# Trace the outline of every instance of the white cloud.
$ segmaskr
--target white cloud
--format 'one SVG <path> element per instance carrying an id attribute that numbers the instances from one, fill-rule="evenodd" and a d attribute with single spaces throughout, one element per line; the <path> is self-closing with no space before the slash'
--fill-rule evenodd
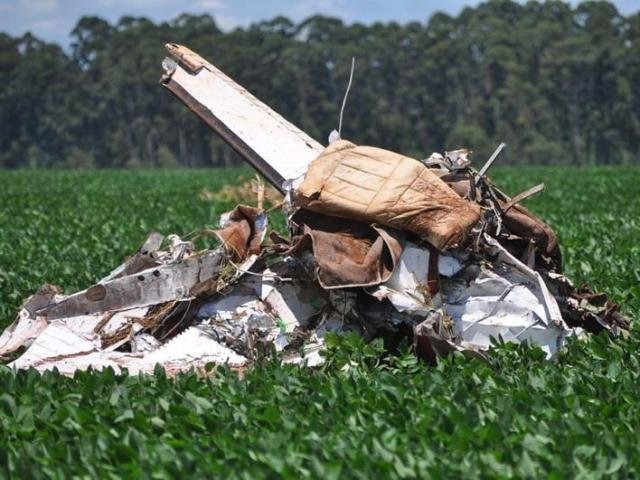
<path id="1" fill-rule="evenodd" d="M 218 0 L 200 0 L 197 4 L 199 8 L 210 10 L 215 10 L 226 9 L 227 7 L 224 3 Z"/>

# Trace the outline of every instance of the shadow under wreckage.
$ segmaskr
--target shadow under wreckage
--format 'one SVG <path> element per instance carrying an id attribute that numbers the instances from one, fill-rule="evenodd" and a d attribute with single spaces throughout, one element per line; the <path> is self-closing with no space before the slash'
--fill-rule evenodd
<path id="1" fill-rule="evenodd" d="M 606 295 L 592 292 L 588 287 L 575 288 L 563 274 L 559 246 L 553 230 L 519 203 L 544 188 L 542 184 L 511 198 L 497 188 L 485 174 L 504 146 L 500 146 L 479 171 L 471 166 L 466 149 L 436 154 L 420 161 L 376 147 L 360 146 L 336 137 L 326 148 L 245 90 L 210 63 L 183 46 L 168 43 L 161 84 L 204 121 L 281 193 L 283 210 L 288 221 L 289 237 L 267 232 L 268 225 L 260 194 L 257 207 L 240 205 L 223 216 L 215 233 L 223 245 L 213 250 L 195 251 L 193 243 L 152 233 L 138 251 L 100 282 L 76 294 L 62 295 L 57 287 L 45 284 L 24 303 L 16 319 L 0 337 L 0 356 L 9 360 L 21 347 L 27 350 L 9 364 L 16 368 L 57 369 L 65 375 L 86 368 L 152 372 L 158 363 L 170 374 L 190 369 L 201 370 L 210 362 L 242 368 L 265 356 L 279 354 L 284 361 L 316 366 L 324 361 L 321 353 L 327 333 L 357 332 L 367 340 L 382 337 L 391 348 L 403 338 L 412 345 L 416 355 L 431 363 L 452 350 L 483 357 L 491 345 L 491 337 L 539 345 L 551 359 L 570 335 L 629 329 L 629 322 Z"/>

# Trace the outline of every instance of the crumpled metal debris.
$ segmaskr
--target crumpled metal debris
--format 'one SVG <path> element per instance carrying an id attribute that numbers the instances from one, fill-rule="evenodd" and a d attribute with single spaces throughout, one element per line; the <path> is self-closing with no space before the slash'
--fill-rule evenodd
<path id="1" fill-rule="evenodd" d="M 282 361 L 313 366 L 321 364 L 325 338 L 330 333 L 355 332 L 368 340 L 382 337 L 390 350 L 406 339 L 420 358 L 435 365 L 437 358 L 455 350 L 484 359 L 494 338 L 537 345 L 552 359 L 572 333 L 627 330 L 630 322 L 604 294 L 595 293 L 586 286 L 575 288 L 562 272 L 562 260 L 554 231 L 519 203 L 544 189 L 540 184 L 512 198 L 499 190 L 486 175 L 505 145 L 501 145 L 478 171 L 473 168 L 468 149 L 433 154 L 421 162 L 388 151 L 337 140 L 326 149 L 258 100 L 209 63 L 183 46 L 168 44 L 173 59 L 165 60 L 162 84 L 187 105 L 285 195 L 283 207 L 290 233 L 287 238 L 273 232 L 266 243 L 268 224 L 262 201 L 264 194 L 258 193 L 258 208 L 241 205 L 221 216 L 219 229 L 211 231 L 223 244 L 214 250 L 196 251 L 193 243 L 174 235 L 151 234 L 138 251 L 101 281 L 83 291 L 67 295 L 47 283 L 24 302 L 14 322 L 0 335 L 0 354 L 13 368 L 57 369 L 64 374 L 87 368 L 150 373 L 159 364 L 170 374 L 192 369 L 206 373 L 208 364 L 226 364 L 239 370 L 261 359 L 280 354 Z"/>

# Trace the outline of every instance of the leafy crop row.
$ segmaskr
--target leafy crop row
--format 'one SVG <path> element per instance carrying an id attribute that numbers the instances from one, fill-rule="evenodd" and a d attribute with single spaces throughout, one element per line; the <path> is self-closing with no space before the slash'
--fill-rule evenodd
<path id="1" fill-rule="evenodd" d="M 608 475 L 626 478 L 640 475 L 640 457 L 635 453 L 640 442 L 640 411 L 638 407 L 640 330 L 614 341 L 602 336 L 571 344 L 556 363 L 544 361 L 536 349 L 501 345 L 487 364 L 455 355 L 435 368 L 425 367 L 409 355 L 382 359 L 377 345 L 364 346 L 357 338 L 335 339 L 326 368 L 314 371 L 272 363 L 250 369 L 243 378 L 223 368 L 204 379 L 188 374 L 169 381 L 162 373 L 141 377 L 87 372 L 68 379 L 54 373 L 14 372 L 0 367 L 0 474 L 19 478 L 118 477 L 174 478 L 189 475 L 200 477 L 386 477 L 599 477 Z M 94 172 L 0 172 L 0 327 L 10 321 L 20 301 L 45 281 L 61 284 L 69 291 L 80 289 L 107 273 L 142 242 L 149 230 L 186 234 L 215 222 L 218 214 L 232 205 L 208 203 L 197 198 L 203 188 L 213 191 L 248 171 Z M 610 292 L 634 318 L 640 311 L 640 170 L 630 169 L 547 169 L 497 170 L 496 182 L 511 194 L 544 180 L 548 191 L 527 204 L 549 221 L 559 233 L 569 276 Z"/>
<path id="2" fill-rule="evenodd" d="M 627 478 L 640 476 L 640 458 L 636 453 L 640 435 L 640 415 L 636 404 L 639 381 L 638 336 L 617 343 L 601 335 L 587 344 L 575 344 L 556 364 L 543 360 L 539 350 L 501 346 L 489 365 L 455 355 L 435 368 L 426 367 L 409 354 L 381 361 L 376 345 L 365 347 L 355 338 L 347 338 L 334 348 L 333 362 L 318 372 L 272 363 L 250 369 L 243 378 L 222 368 L 204 380 L 188 374 L 169 381 L 162 373 L 141 377 L 117 376 L 109 371 L 100 374 L 80 373 L 70 380 L 53 373 L 40 376 L 35 372 L 0 372 L 4 393 L 0 394 L 0 465 L 19 478 L 83 476 L 89 478 L 181 478 L 185 477 L 296 478 L 306 474 L 321 478 L 413 478 L 417 477 L 492 478 L 498 477 L 565 478 L 576 475 L 597 478 L 608 475 Z"/>

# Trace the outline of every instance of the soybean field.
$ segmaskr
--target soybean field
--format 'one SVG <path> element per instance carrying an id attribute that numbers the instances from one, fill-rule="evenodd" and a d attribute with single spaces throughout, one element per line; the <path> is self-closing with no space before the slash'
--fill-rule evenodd
<path id="1" fill-rule="evenodd" d="M 161 370 L 152 376 L 115 375 L 112 371 L 77 373 L 73 378 L 0 368 L 0 477 L 29 478 L 173 478 L 187 476 L 233 478 L 417 478 L 463 477 L 468 478 L 598 478 L 606 475 L 621 478 L 640 477 L 640 407 L 640 330 L 634 326 L 628 337 L 612 339 L 604 335 L 570 343 L 555 362 L 546 361 L 541 351 L 526 346 L 498 345 L 487 363 L 454 355 L 429 368 L 406 351 L 398 356 L 385 356 L 379 343 L 365 345 L 356 337 L 332 337 L 325 366 L 314 370 L 282 365 L 276 360 L 252 367 L 241 376 L 225 368 L 215 369 L 207 379 L 188 373 L 169 380 Z M 222 170 L 60 171 L 0 171 L 0 327 L 4 329 L 13 319 L 21 302 L 44 282 L 61 286 L 66 293 L 77 291 L 102 278 L 138 248 L 151 230 L 191 237 L 204 227 L 214 227 L 220 214 L 239 202 L 256 203 L 250 194 L 242 200 L 230 186 L 244 183 L 254 175 L 247 169 Z M 495 169 L 490 176 L 507 193 L 514 194 L 543 181 L 547 191 L 526 201 L 526 206 L 551 224 L 558 234 L 567 275 L 577 284 L 584 282 L 611 295 L 635 321 L 640 315 L 640 169 L 632 167 L 606 168 L 532 167 Z M 281 214 L 275 212 L 269 222 L 278 229 L 285 227 Z M 212 239 L 203 239 L 199 246 L 212 246 Z"/>

